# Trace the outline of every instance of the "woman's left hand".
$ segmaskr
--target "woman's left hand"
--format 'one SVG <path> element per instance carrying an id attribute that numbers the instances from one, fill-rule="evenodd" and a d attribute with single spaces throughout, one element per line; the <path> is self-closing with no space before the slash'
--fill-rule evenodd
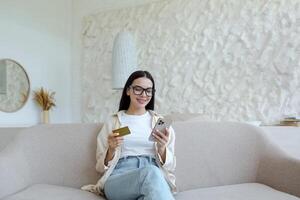
<path id="1" fill-rule="evenodd" d="M 166 148 L 169 140 L 169 130 L 166 128 L 164 132 L 158 131 L 160 130 L 155 130 L 153 135 L 155 139 L 155 140 L 157 143 L 158 149 L 160 153 L 164 154 Z"/>

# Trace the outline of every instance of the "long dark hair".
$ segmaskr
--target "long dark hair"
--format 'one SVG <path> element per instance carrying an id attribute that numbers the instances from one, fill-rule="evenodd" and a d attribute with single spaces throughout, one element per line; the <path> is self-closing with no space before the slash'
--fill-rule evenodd
<path id="1" fill-rule="evenodd" d="M 153 86 L 153 92 L 152 97 L 150 101 L 146 106 L 146 110 L 154 110 L 155 94 L 155 85 L 154 80 L 151 74 L 147 71 L 144 71 L 140 70 L 132 73 L 127 80 L 123 89 L 122 95 L 119 106 L 119 111 L 122 110 L 126 110 L 129 108 L 130 102 L 130 96 L 127 95 L 127 91 L 129 87 L 133 82 L 134 80 L 139 78 L 144 77 L 148 78 L 152 82 Z"/>

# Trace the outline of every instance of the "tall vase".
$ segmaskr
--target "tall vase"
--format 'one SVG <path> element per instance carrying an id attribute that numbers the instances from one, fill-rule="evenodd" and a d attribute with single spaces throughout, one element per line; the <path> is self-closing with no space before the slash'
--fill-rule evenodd
<path id="1" fill-rule="evenodd" d="M 48 124 L 50 122 L 49 111 L 50 110 L 43 110 L 42 112 L 41 119 L 43 124 Z"/>

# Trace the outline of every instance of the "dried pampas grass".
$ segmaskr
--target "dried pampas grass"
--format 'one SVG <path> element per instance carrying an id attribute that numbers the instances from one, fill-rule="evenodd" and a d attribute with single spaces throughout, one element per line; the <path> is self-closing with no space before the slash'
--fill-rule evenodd
<path id="1" fill-rule="evenodd" d="M 51 109 L 51 108 L 56 106 L 54 97 L 55 93 L 56 92 L 51 92 L 43 89 L 43 87 L 35 91 L 34 92 L 34 99 L 38 105 L 43 109 L 41 110 L 47 111 Z"/>

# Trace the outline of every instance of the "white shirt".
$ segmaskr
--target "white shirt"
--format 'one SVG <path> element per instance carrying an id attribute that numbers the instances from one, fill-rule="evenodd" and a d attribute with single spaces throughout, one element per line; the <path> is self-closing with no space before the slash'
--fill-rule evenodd
<path id="1" fill-rule="evenodd" d="M 128 126 L 130 130 L 131 134 L 124 136 L 124 140 L 122 146 L 121 157 L 127 156 L 148 155 L 155 155 L 155 151 L 154 142 L 148 140 L 152 130 L 151 125 L 152 120 L 151 117 L 150 113 L 147 111 L 145 114 L 141 115 L 129 115 L 124 112 L 122 112 L 120 117 L 121 127 Z"/>

